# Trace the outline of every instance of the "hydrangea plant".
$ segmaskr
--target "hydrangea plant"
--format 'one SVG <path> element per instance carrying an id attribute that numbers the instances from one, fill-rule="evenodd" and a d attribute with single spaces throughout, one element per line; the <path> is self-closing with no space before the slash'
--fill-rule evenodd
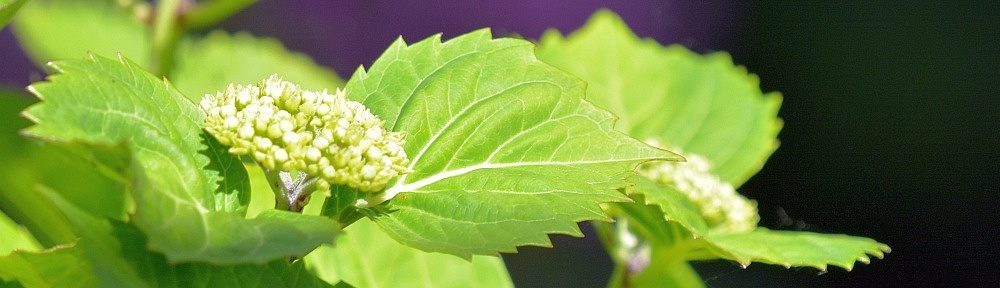
<path id="1" fill-rule="evenodd" d="M 38 0 L 0 2 L 0 24 L 20 9 L 12 27 L 29 56 L 52 71 L 46 80 L 27 87 L 37 102 L 5 95 L 0 106 L 9 124 L 0 140 L 4 186 L 0 190 L 0 282 L 31 287 L 93 286 L 388 287 L 508 287 L 513 284 L 498 256 L 526 245 L 551 246 L 549 234 L 582 235 L 578 222 L 592 221 L 618 266 L 610 287 L 691 287 L 703 284 L 686 261 L 725 259 L 745 265 L 755 262 L 826 269 L 829 264 L 851 269 L 855 261 L 868 262 L 868 255 L 881 257 L 889 247 L 867 238 L 758 228 L 756 205 L 735 189 L 757 171 L 776 147 L 778 95 L 761 93 L 754 78 L 721 54 L 703 55 L 637 38 L 612 12 L 600 11 L 579 31 L 565 37 L 551 31 L 536 43 L 495 36 L 486 28 L 444 41 L 438 35 L 412 44 L 397 39 L 369 68 L 361 67 L 346 81 L 272 40 L 217 31 L 201 37 L 184 29 L 204 29 L 254 1 L 158 2 L 124 1 Z"/>

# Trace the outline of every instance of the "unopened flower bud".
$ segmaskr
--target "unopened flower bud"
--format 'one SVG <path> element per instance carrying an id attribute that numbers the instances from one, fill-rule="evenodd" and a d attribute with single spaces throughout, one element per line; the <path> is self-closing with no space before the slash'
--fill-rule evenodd
<path id="1" fill-rule="evenodd" d="M 346 99 L 342 89 L 332 93 L 301 90 L 298 85 L 282 80 L 275 75 L 255 85 L 230 85 L 225 91 L 206 95 L 199 104 L 206 115 L 205 128 L 224 145 L 230 146 L 229 152 L 240 155 L 250 155 L 265 168 L 284 170 L 301 170 L 320 178 L 325 185 L 345 185 L 367 192 L 381 191 L 390 179 L 408 171 L 409 160 L 401 148 L 404 142 L 402 133 L 386 131 L 381 121 L 360 103 Z"/>
<path id="2" fill-rule="evenodd" d="M 710 162 L 697 154 L 681 153 L 687 158 L 688 162 L 657 162 L 644 165 L 638 170 L 639 174 L 655 181 L 659 184 L 672 186 L 685 195 L 698 207 L 702 216 L 713 229 L 732 233 L 747 232 L 755 229 L 759 218 L 757 211 L 756 203 L 737 193 L 732 185 L 721 180 L 710 172 Z M 647 141 L 656 146 L 655 141 Z M 670 149 L 675 152 L 679 149 Z"/>

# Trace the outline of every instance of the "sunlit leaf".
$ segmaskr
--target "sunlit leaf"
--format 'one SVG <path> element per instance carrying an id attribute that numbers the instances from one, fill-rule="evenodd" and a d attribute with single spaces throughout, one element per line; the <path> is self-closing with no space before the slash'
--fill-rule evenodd
<path id="1" fill-rule="evenodd" d="M 37 250 L 41 247 L 25 228 L 16 223 L 3 213 L 0 210 L 0 235 L 4 235 L 0 239 L 0 256 L 7 255 L 16 250 L 25 251 L 33 251 Z"/>
<path id="2" fill-rule="evenodd" d="M 584 101 L 584 82 L 535 59 L 531 42 L 513 39 L 493 39 L 488 30 L 479 30 L 442 43 L 438 35 L 411 45 L 398 40 L 367 70 L 359 69 L 346 86 L 348 97 L 363 103 L 385 121 L 387 129 L 406 132 L 405 150 L 410 159 L 412 172 L 390 183 L 385 194 L 396 197 L 383 209 L 367 212 L 374 221 L 398 241 L 423 250 L 449 253 L 465 257 L 475 254 L 495 255 L 499 252 L 514 252 L 517 245 L 550 246 L 547 233 L 581 235 L 576 222 L 606 218 L 598 203 L 628 200 L 618 189 L 626 185 L 624 179 L 640 162 L 671 158 L 674 154 L 653 148 L 613 130 L 614 116 Z"/>
<path id="3" fill-rule="evenodd" d="M 58 73 L 49 77 L 49 81 L 34 84 L 30 89 L 43 101 L 25 111 L 26 116 L 36 122 L 26 133 L 50 141 L 82 141 L 98 143 L 126 143 L 134 158 L 134 166 L 128 173 L 129 187 L 136 204 L 135 213 L 131 220 L 149 236 L 149 248 L 164 253 L 172 261 L 202 261 L 219 264 L 252 262 L 261 263 L 289 256 L 301 256 L 321 244 L 331 241 L 337 225 L 324 217 L 278 212 L 264 213 L 248 220 L 228 203 L 219 203 L 219 193 L 230 194 L 229 185 L 219 189 L 219 173 L 205 168 L 211 160 L 221 160 L 204 156 L 200 152 L 213 147 L 202 144 L 201 127 L 202 115 L 195 105 L 167 83 L 144 71 L 131 61 L 117 61 L 93 55 L 87 59 L 57 62 L 52 66 Z M 207 152 L 222 157 L 234 157 L 225 153 Z M 239 163 L 236 159 L 226 163 Z"/>
<path id="4" fill-rule="evenodd" d="M 869 263 L 871 256 L 881 259 L 885 253 L 891 251 L 888 246 L 868 238 L 844 235 L 823 234 L 801 231 L 777 231 L 759 228 L 754 231 L 747 233 L 712 235 L 706 239 L 714 245 L 732 255 L 729 259 L 748 265 L 752 262 L 757 262 L 780 265 L 788 267 L 797 266 L 805 266 L 812 267 L 825 271 L 828 265 L 833 265 L 849 270 L 853 268 L 855 262 Z"/>

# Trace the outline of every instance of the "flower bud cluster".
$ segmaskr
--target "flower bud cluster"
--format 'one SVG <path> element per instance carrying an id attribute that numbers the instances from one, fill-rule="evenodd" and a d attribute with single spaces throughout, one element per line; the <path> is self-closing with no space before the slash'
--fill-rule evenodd
<path id="1" fill-rule="evenodd" d="M 710 172 L 710 162 L 697 154 L 682 154 L 687 158 L 687 162 L 660 162 L 643 165 L 639 170 L 639 174 L 653 180 L 662 185 L 668 185 L 685 194 L 699 209 L 703 217 L 713 229 L 735 233 L 751 231 L 755 228 L 759 219 L 755 202 L 738 194 L 732 185 L 721 180 Z"/>
<path id="2" fill-rule="evenodd" d="M 375 192 L 383 189 L 390 179 L 407 172 L 408 159 L 402 147 L 404 139 L 402 133 L 386 131 L 381 120 L 371 113 L 363 104 L 345 99 L 343 90 L 338 90 L 333 94 L 303 90 L 295 84 L 274 75 L 255 85 L 231 85 L 224 91 L 206 95 L 201 101 L 200 105 L 206 115 L 205 129 L 223 144 L 230 147 L 229 152 L 236 155 L 250 155 L 267 170 L 301 171 L 318 178 L 317 185 L 321 190 L 328 189 L 330 185 L 345 185 L 367 192 Z"/>

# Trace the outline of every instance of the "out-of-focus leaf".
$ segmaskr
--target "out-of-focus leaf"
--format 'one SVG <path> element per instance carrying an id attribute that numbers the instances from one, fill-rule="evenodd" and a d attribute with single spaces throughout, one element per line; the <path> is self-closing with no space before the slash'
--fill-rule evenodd
<path id="1" fill-rule="evenodd" d="M 0 239 L 0 256 L 7 255 L 16 250 L 23 251 L 34 251 L 39 250 L 40 246 L 35 239 L 31 236 L 29 232 L 0 211 L 0 235 L 4 235 Z"/>
<path id="2" fill-rule="evenodd" d="M 406 132 L 405 150 L 411 161 L 410 168 L 414 171 L 389 183 L 385 196 L 395 196 L 384 209 L 366 213 L 396 240 L 425 251 L 450 253 L 467 258 L 474 254 L 496 255 L 500 252 L 514 252 L 519 245 L 550 246 L 548 234 L 582 235 L 575 222 L 606 218 L 598 203 L 629 201 L 618 189 L 626 185 L 624 180 L 637 165 L 645 161 L 671 159 L 676 155 L 653 148 L 613 130 L 614 116 L 584 101 L 584 82 L 537 60 L 530 42 L 514 39 L 493 39 L 489 30 L 480 30 L 443 42 L 438 35 L 410 45 L 399 39 L 367 70 L 359 69 L 345 86 L 348 97 L 364 104 L 384 121 L 388 130 Z"/>
<path id="3" fill-rule="evenodd" d="M 201 39 L 188 39 L 180 44 L 177 53 L 177 63 L 171 75 L 172 83 L 187 96 L 196 102 L 206 94 L 222 91 L 231 83 L 247 84 L 258 82 L 273 74 L 278 74 L 285 80 L 294 82 L 306 89 L 319 91 L 326 89 L 333 90 L 342 86 L 343 82 L 333 71 L 317 65 L 306 55 L 286 50 L 278 41 L 267 38 L 259 38 L 243 33 L 232 35 L 220 31 L 212 33 Z"/>
<path id="4" fill-rule="evenodd" d="M 145 25 L 111 0 L 32 0 L 24 6 L 13 20 L 13 30 L 25 52 L 39 65 L 51 61 L 78 58 L 88 52 L 108 57 L 112 57 L 119 53 L 144 65 L 148 65 L 151 53 L 151 33 Z"/>
<path id="5" fill-rule="evenodd" d="M 665 141 L 671 146 L 704 156 L 713 163 L 712 172 L 725 181 L 737 187 L 759 170 L 769 156 L 777 147 L 776 136 L 782 124 L 776 115 L 781 101 L 777 93 L 762 94 L 756 76 L 747 73 L 745 68 L 734 65 L 730 57 L 723 53 L 700 55 L 680 46 L 664 47 L 652 40 L 638 38 L 616 14 L 603 10 L 596 13 L 584 27 L 565 38 L 555 31 L 551 31 L 542 37 L 538 51 L 540 59 L 583 78 L 588 84 L 587 97 L 598 106 L 608 109 L 620 117 L 618 126 L 631 136 L 644 140 L 651 138 Z"/>
<path id="6" fill-rule="evenodd" d="M 69 245 L 65 245 L 38 252 L 16 252 L 12 254 L 0 257 L 0 285 L 4 281 L 17 283 L 25 287 L 55 288 L 60 287 L 98 287 L 98 280 L 91 272 L 90 266 L 80 254 L 79 250 Z"/>
<path id="7" fill-rule="evenodd" d="M 446 254 L 425 252 L 403 245 L 392 239 L 369 220 L 362 219 L 349 226 L 337 239 L 335 246 L 323 246 L 306 256 L 307 266 L 317 275 L 330 283 L 345 282 L 357 287 L 513 287 L 503 262 L 499 257 L 483 256 L 473 256 L 470 261 Z"/>
<path id="8" fill-rule="evenodd" d="M 0 0 L 0 29 L 2 29 L 18 10 L 28 0 Z"/>
<path id="9" fill-rule="evenodd" d="M 52 247 L 74 241 L 76 237 L 64 216 L 45 198 L 34 192 L 33 187 L 41 181 L 58 181 L 68 185 L 79 184 L 83 181 L 93 181 L 82 187 L 94 187 L 100 189 L 103 182 L 99 179 L 90 179 L 94 170 L 87 165 L 68 159 L 73 157 L 57 151 L 55 147 L 44 147 L 18 134 L 19 130 L 28 126 L 31 123 L 17 114 L 31 103 L 19 93 L 8 91 L 0 91 L 0 147 L 0 161 L 6 165 L 0 165 L 0 182 L 5 184 L 0 186 L 0 210 L 17 223 L 24 226 L 43 247 Z M 99 197 L 92 200 L 110 200 L 116 197 Z M 113 208 L 107 213 L 116 213 Z M 59 177 L 46 177 L 53 174 Z M 109 196 L 115 192 L 110 191 Z"/>
<path id="10" fill-rule="evenodd" d="M 330 242 L 337 228 L 336 224 L 324 217 L 276 212 L 263 213 L 252 219 L 246 219 L 227 204 L 216 204 L 218 193 L 228 194 L 232 191 L 220 191 L 218 172 L 206 169 L 210 160 L 221 160 L 207 157 L 198 152 L 211 148 L 201 142 L 202 115 L 195 105 L 167 83 L 144 71 L 131 61 L 118 61 L 92 55 L 88 59 L 58 62 L 52 65 L 58 73 L 49 77 L 49 82 L 35 83 L 30 89 L 43 101 L 25 111 L 25 115 L 38 124 L 26 130 L 29 134 L 51 141 L 82 141 L 98 143 L 127 143 L 135 162 L 128 174 L 129 187 L 136 204 L 134 217 L 130 220 L 149 235 L 149 248 L 165 253 L 169 261 L 202 261 L 219 264 L 240 263 L 263 263 L 289 256 L 301 256 L 323 243 Z M 232 155 L 213 152 L 223 157 Z M 244 169 L 235 165 L 230 169 Z"/>
<path id="11" fill-rule="evenodd" d="M 147 239 L 140 230 L 132 225 L 100 217 L 80 209 L 59 196 L 56 192 L 43 187 L 38 192 L 46 197 L 71 219 L 74 228 L 81 238 L 76 246 L 61 247 L 52 254 L 42 253 L 30 255 L 29 262 L 13 256 L 0 259 L 0 279 L 17 281 L 29 287 L 224 287 L 331 287 L 320 279 L 308 273 L 302 261 L 292 264 L 282 259 L 263 264 L 215 265 L 203 263 L 170 264 L 162 254 L 146 250 Z"/>

